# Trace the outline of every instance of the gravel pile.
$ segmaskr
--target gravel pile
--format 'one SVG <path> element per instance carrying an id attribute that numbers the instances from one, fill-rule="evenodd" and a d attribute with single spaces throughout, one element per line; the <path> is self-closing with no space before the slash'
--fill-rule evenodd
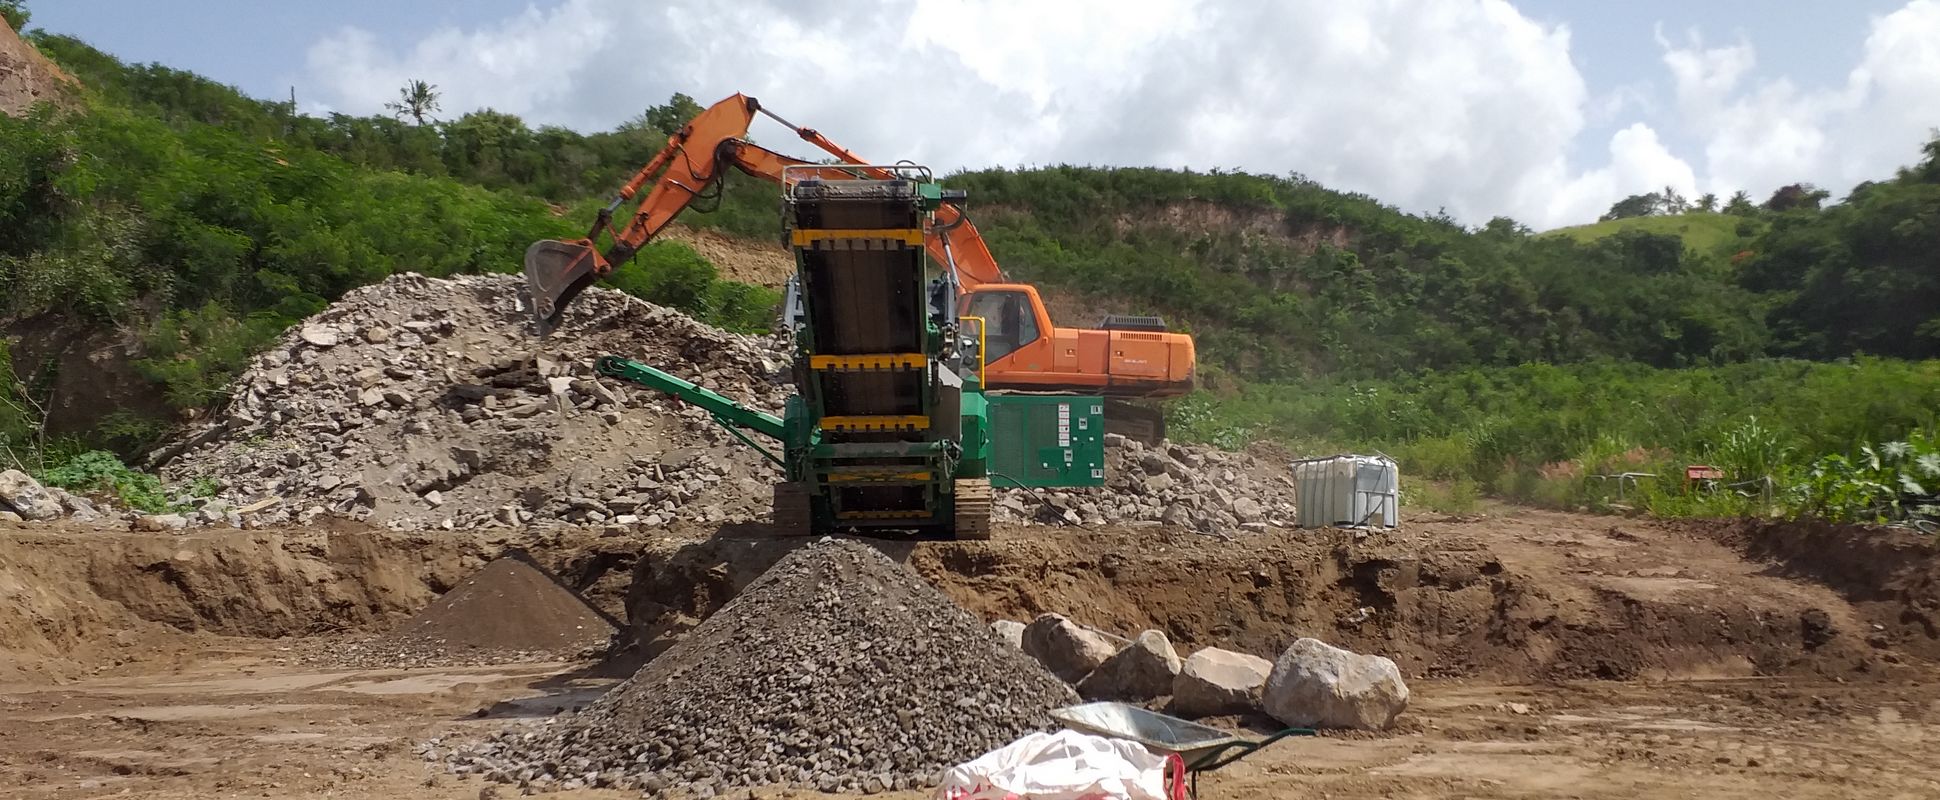
<path id="1" fill-rule="evenodd" d="M 542 568 L 517 555 L 498 558 L 464 580 L 392 630 L 380 636 L 336 642 L 304 654 L 307 662 L 365 668 L 389 668 L 447 666 L 569 660 L 592 657 L 606 650 L 617 630 L 610 620 Z"/>
<path id="2" fill-rule="evenodd" d="M 1209 447 L 1162 443 L 1153 447 L 1109 433 L 1106 438 L 1106 486 L 1087 489 L 1041 489 L 1033 493 L 1017 490 L 1001 493 L 996 514 L 999 520 L 1055 525 L 1161 525 L 1219 534 L 1294 525 L 1296 491 L 1289 464 Z"/>
<path id="3" fill-rule="evenodd" d="M 597 786 L 644 790 L 651 795 L 677 790 L 708 796 L 742 786 L 787 785 L 824 791 L 886 791 L 932 784 L 941 770 L 1049 725 L 1047 710 L 1077 701 L 1067 686 L 906 568 L 864 544 L 824 538 L 785 557 L 680 642 L 590 706 L 535 728 L 517 728 L 443 756 L 450 769 L 542 791 Z"/>
<path id="4" fill-rule="evenodd" d="M 550 521 L 586 524 L 662 524 L 678 518 L 703 523 L 750 520 L 764 516 L 775 473 L 757 453 L 736 443 L 703 412 L 648 389 L 595 375 L 592 362 L 603 354 L 623 354 L 675 372 L 757 407 L 778 411 L 787 393 L 778 338 L 734 335 L 618 292 L 596 289 L 581 294 L 563 330 L 544 340 L 533 335 L 518 277 L 486 275 L 437 280 L 408 273 L 350 292 L 327 310 L 297 326 L 254 362 L 232 387 L 233 402 L 214 419 L 151 457 L 168 481 L 215 477 L 224 488 L 195 514 L 191 522 L 230 521 L 243 508 L 254 525 L 300 521 L 328 513 L 406 528 L 514 526 Z"/>

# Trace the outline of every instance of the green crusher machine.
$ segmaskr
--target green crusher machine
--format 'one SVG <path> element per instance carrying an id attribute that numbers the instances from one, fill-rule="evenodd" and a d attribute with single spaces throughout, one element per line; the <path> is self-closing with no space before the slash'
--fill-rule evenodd
<path id="1" fill-rule="evenodd" d="M 964 197 L 941 187 L 925 167 L 856 167 L 888 171 L 894 179 L 823 179 L 829 167 L 806 168 L 797 180 L 783 173 L 784 237 L 797 263 L 783 303 L 783 321 L 793 337 L 792 374 L 796 391 L 779 419 L 637 361 L 610 355 L 597 362 L 600 373 L 664 391 L 708 410 L 721 425 L 779 465 L 786 479 L 774 487 L 774 522 L 781 530 L 804 533 L 909 531 L 967 539 L 989 538 L 993 486 L 1062 487 L 1103 484 L 1103 405 L 1101 397 L 985 394 L 982 387 L 982 320 L 957 317 L 957 280 L 949 263 L 929 277 L 924 230 L 939 203 Z M 779 455 L 745 432 L 780 443 Z"/>

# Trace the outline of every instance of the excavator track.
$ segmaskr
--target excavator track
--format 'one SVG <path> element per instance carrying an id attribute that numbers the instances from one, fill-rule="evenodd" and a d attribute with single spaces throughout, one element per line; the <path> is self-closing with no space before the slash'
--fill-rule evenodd
<path id="1" fill-rule="evenodd" d="M 955 524 L 955 538 L 962 540 L 987 540 L 991 538 L 991 520 L 994 494 L 988 478 L 966 478 L 955 480 L 953 485 Z"/>
<path id="2" fill-rule="evenodd" d="M 773 485 L 773 500 L 772 527 L 775 534 L 785 536 L 804 536 L 813 533 L 813 498 L 801 482 L 783 482 Z"/>
<path id="3" fill-rule="evenodd" d="M 1166 423 L 1163 409 L 1151 404 L 1129 400 L 1107 397 L 1104 402 L 1105 432 L 1118 434 L 1146 445 L 1158 445 L 1166 439 Z"/>

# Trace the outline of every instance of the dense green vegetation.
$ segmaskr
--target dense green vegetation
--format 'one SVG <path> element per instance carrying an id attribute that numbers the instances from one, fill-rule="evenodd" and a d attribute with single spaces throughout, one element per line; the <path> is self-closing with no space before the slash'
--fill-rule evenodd
<path id="1" fill-rule="evenodd" d="M 1796 487 L 1838 472 L 1827 457 L 1868 468 L 1862 444 L 1920 443 L 1940 404 L 1933 364 L 1940 348 L 1940 139 L 1897 174 L 1839 198 L 1809 185 L 1786 186 L 1761 204 L 1744 195 L 1687 200 L 1668 190 L 1623 198 L 1596 224 L 1539 234 L 1503 217 L 1470 229 L 1444 216 L 1421 217 L 1299 177 L 1134 168 L 991 169 L 949 177 L 1011 275 L 1098 309 L 1161 314 L 1199 339 L 1204 391 L 1175 408 L 1183 434 L 1233 444 L 1266 435 L 1309 449 L 1380 447 L 1405 458 L 1409 472 L 1451 482 L 1450 497 L 1493 493 L 1572 505 L 1604 502 L 1592 477 L 1627 464 L 1649 472 L 1770 443 L 1760 473 Z M 524 245 L 537 238 L 581 234 L 604 197 L 700 107 L 681 94 L 607 133 L 537 127 L 488 108 L 446 116 L 433 83 L 402 86 L 390 116 L 302 116 L 291 102 L 256 98 L 165 65 L 127 65 L 73 38 L 33 31 L 27 38 L 87 85 L 86 112 L 0 122 L 0 317 L 55 315 L 141 331 L 140 369 L 180 408 L 220 403 L 225 382 L 263 342 L 348 289 L 405 269 L 435 275 L 516 269 Z M 691 248 L 657 242 L 609 281 L 624 290 L 738 329 L 765 329 L 777 299 L 772 291 L 727 283 Z M 764 241 L 776 231 L 774 188 L 731 174 L 682 221 Z M 33 393 L 43 365 L 15 365 L 0 402 L 0 436 L 18 452 L 35 439 Z M 131 450 L 142 424 L 118 418 L 94 440 Z M 1683 495 L 1668 488 L 1653 508 L 1670 512 Z"/>
<path id="2" fill-rule="evenodd" d="M 1382 451 L 1399 459 L 1410 476 L 1450 482 L 1460 490 L 1562 506 L 1597 505 L 1614 502 L 1619 484 L 1606 476 L 1635 472 L 1659 476 L 1642 480 L 1643 502 L 1659 512 L 1738 512 L 1766 502 L 1762 480 L 1772 480 L 1774 508 L 1812 506 L 1804 492 L 1814 471 L 1842 458 L 1862 457 L 1861 444 L 1926 441 L 1919 431 L 1940 432 L 1940 362 L 1911 362 L 1869 358 L 1837 363 L 1767 360 L 1715 367 L 1660 369 L 1624 362 L 1464 369 L 1383 380 L 1321 379 L 1292 384 L 1255 384 L 1217 398 L 1205 394 L 1185 401 L 1174 421 L 1181 434 L 1234 447 L 1263 437 L 1291 443 L 1298 452 Z M 1691 496 L 1681 482 L 1685 465 L 1717 465 L 1752 498 L 1729 492 Z M 1940 491 L 1940 472 L 1907 494 L 1917 499 Z M 1859 517 L 1860 506 L 1841 507 Z"/>

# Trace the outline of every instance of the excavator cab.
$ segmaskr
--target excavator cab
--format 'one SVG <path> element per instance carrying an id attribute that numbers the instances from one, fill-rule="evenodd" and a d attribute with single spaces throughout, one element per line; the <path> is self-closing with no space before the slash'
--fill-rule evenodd
<path id="1" fill-rule="evenodd" d="M 986 320 L 985 340 L 987 349 L 984 357 L 990 361 L 997 361 L 1037 341 L 1041 336 L 1034 311 L 1026 292 L 1014 290 L 982 290 L 968 294 L 964 315 L 979 317 Z"/>

